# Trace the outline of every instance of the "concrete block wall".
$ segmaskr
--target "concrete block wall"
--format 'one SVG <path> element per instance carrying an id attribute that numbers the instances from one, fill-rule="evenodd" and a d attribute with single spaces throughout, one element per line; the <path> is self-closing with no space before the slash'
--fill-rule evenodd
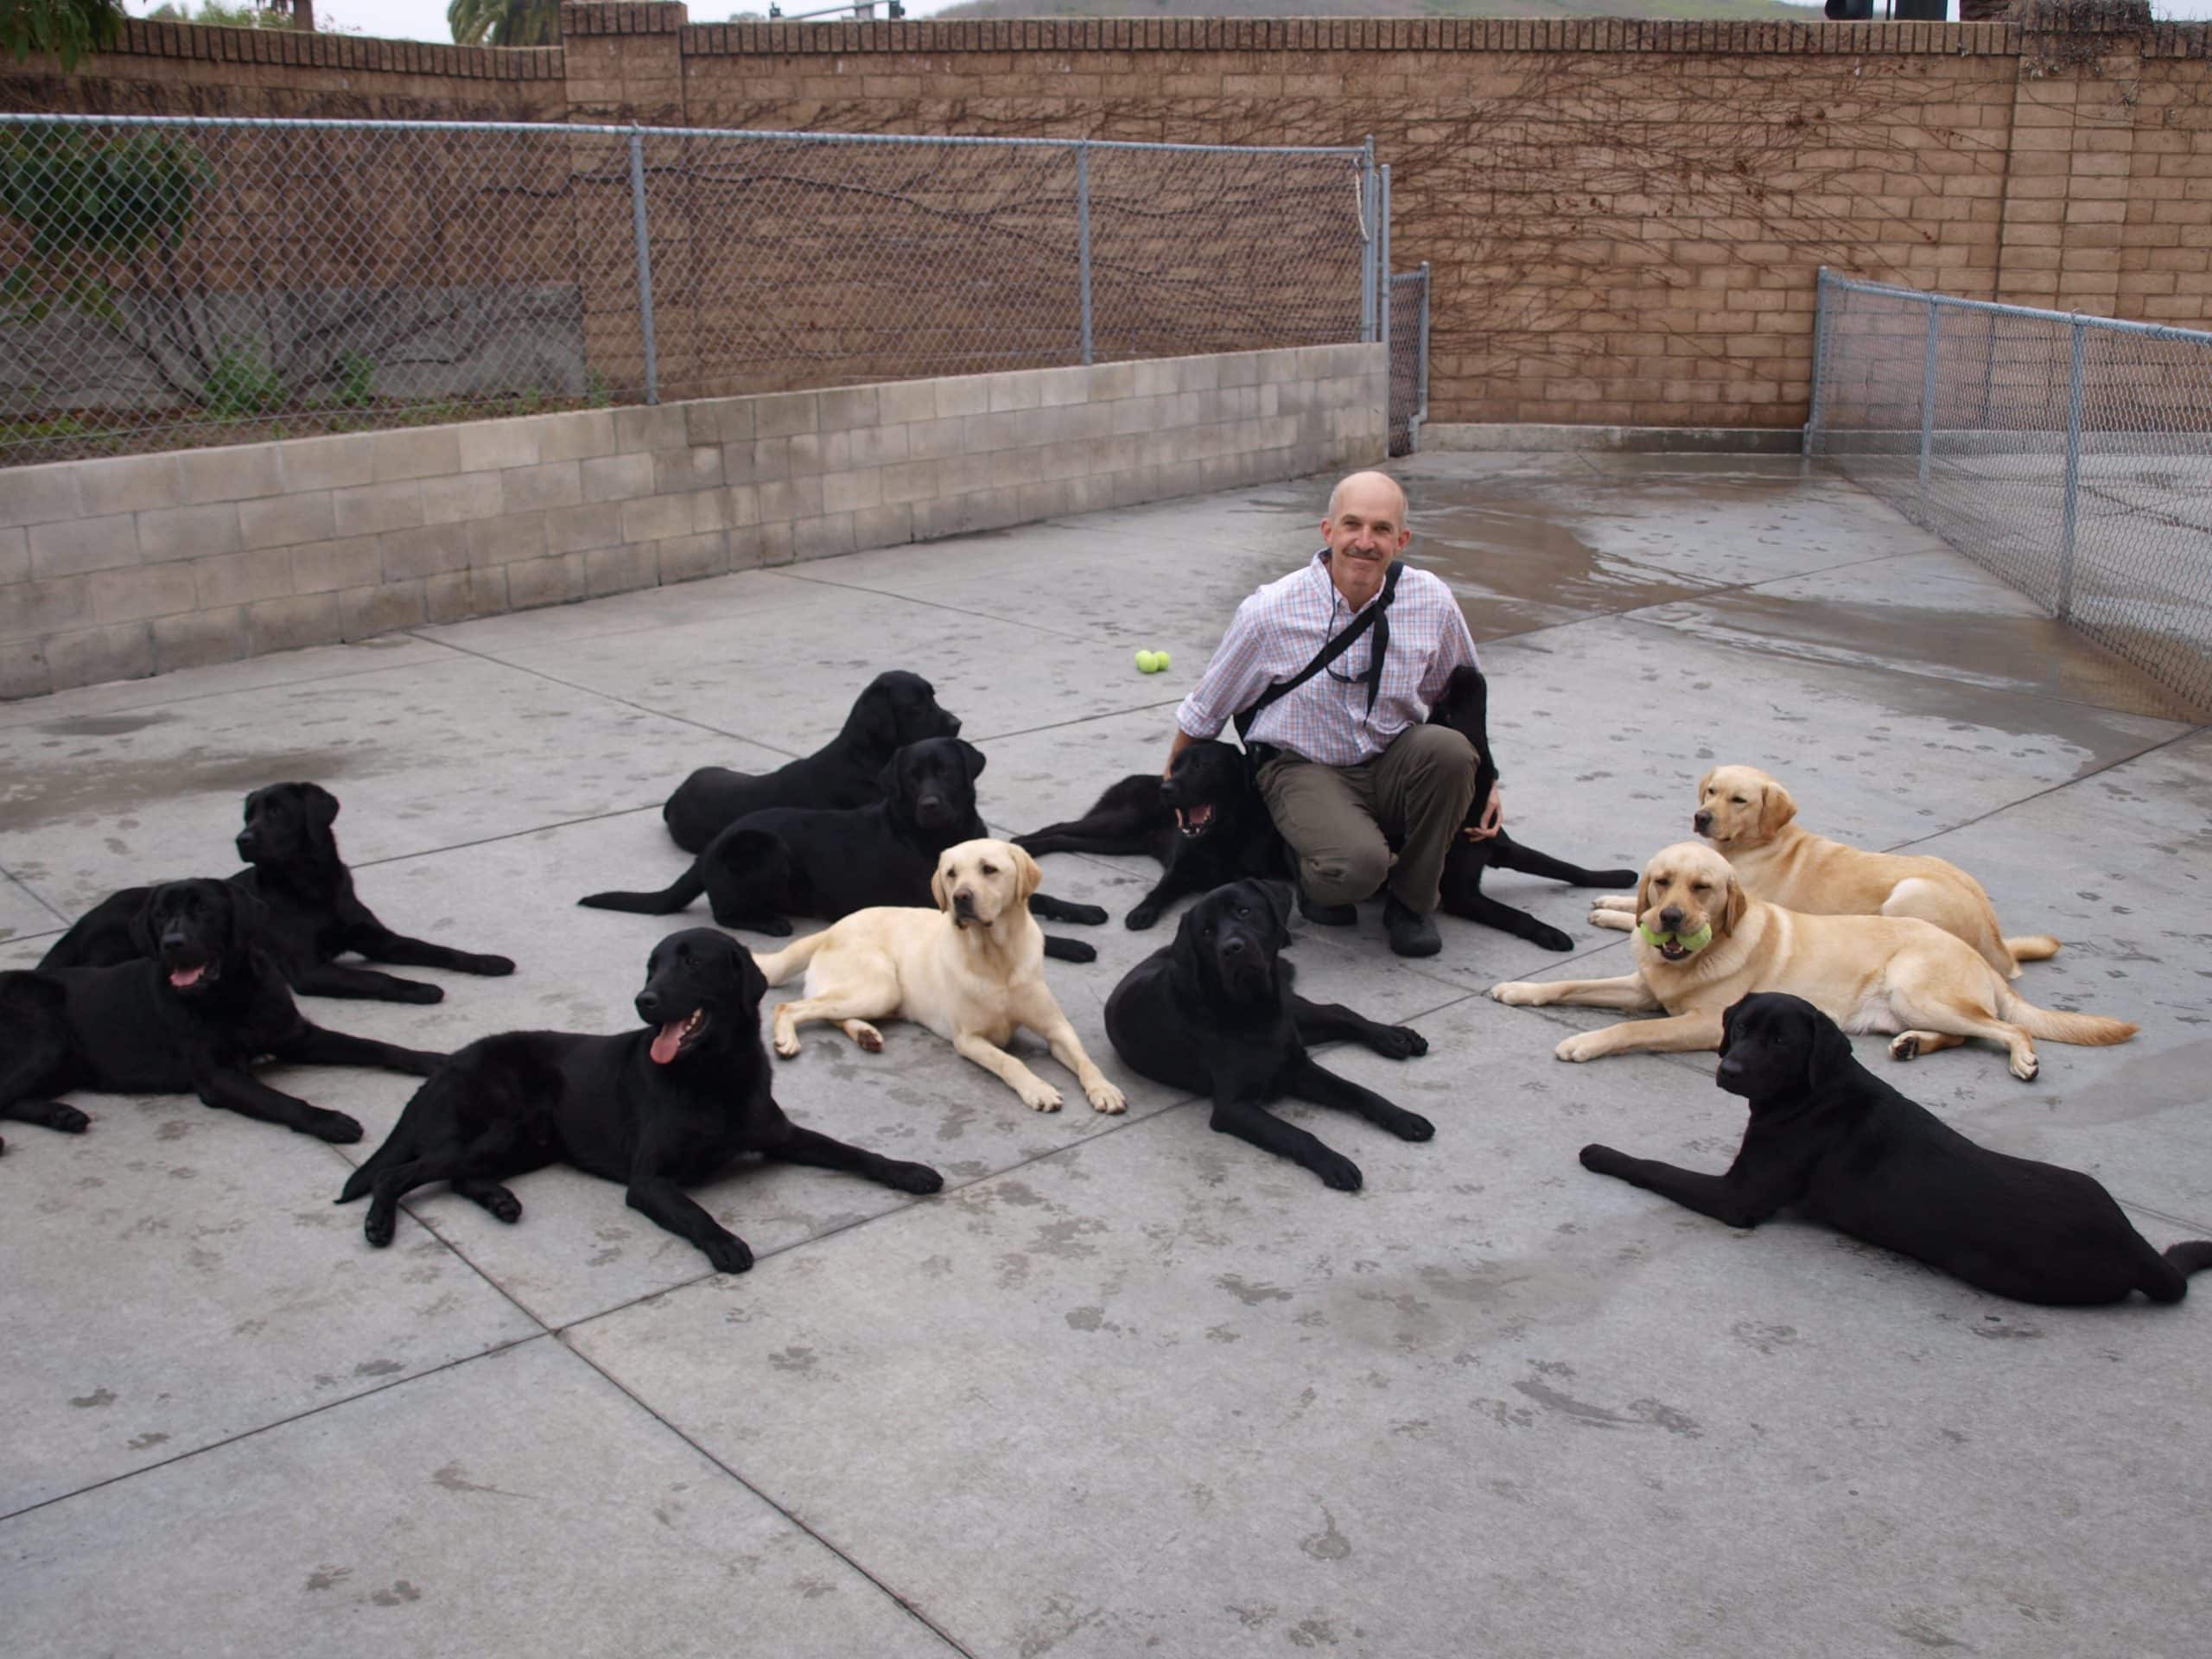
<path id="1" fill-rule="evenodd" d="M 1385 366 L 1380 346 L 1342 345 L 940 378 L 295 440 L 0 470 L 0 696 L 15 697 L 438 623 L 1367 463 L 1384 454 Z"/>

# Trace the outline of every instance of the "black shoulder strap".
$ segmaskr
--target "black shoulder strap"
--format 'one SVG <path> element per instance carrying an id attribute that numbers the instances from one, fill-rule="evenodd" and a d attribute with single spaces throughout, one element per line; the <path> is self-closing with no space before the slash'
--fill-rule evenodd
<path id="1" fill-rule="evenodd" d="M 1248 737 L 1250 726 L 1260 712 L 1300 685 L 1345 652 L 1370 626 L 1382 623 L 1368 677 L 1369 706 L 1371 710 L 1379 689 L 1381 670 L 1388 640 L 1388 625 L 1383 614 L 1391 601 L 1404 566 L 1402 561 L 1395 560 L 1389 565 L 1379 599 L 1345 628 L 1328 640 L 1311 662 L 1294 677 L 1270 684 L 1249 707 L 1233 716 L 1240 741 Z"/>

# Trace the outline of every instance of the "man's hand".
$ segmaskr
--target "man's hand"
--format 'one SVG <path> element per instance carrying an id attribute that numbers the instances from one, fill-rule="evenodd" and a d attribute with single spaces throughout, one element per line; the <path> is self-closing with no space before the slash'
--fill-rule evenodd
<path id="1" fill-rule="evenodd" d="M 1464 837 L 1471 842 L 1485 841 L 1495 837 L 1502 829 L 1502 791 L 1494 783 L 1480 818 L 1476 824 L 1464 826 L 1461 832 Z"/>

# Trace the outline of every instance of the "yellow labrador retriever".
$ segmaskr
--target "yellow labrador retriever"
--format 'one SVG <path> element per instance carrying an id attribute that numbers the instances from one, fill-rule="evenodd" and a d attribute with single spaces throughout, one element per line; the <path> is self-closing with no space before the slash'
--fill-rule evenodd
<path id="1" fill-rule="evenodd" d="M 1876 915 L 1919 918 L 1963 940 L 2008 980 L 2019 976 L 2019 962 L 2048 959 L 2062 948 L 2057 939 L 2044 935 L 2005 938 L 1983 887 L 1969 874 L 1940 857 L 1869 852 L 1811 834 L 1796 823 L 1796 804 L 1784 785 L 1758 768 L 1732 765 L 1713 768 L 1700 779 L 1694 828 L 1725 855 L 1751 896 L 1802 913 L 1815 915 Z M 1626 893 L 1598 899 L 1589 919 L 1596 925 L 1629 931 L 1642 905 Z"/>
<path id="2" fill-rule="evenodd" d="M 1793 994 L 1810 1002 L 1849 1031 L 1892 1033 L 1891 1057 L 1905 1060 L 1980 1036 L 2006 1047 L 2013 1076 L 2031 1080 L 2038 1070 L 2032 1037 L 2096 1046 L 2126 1041 L 2136 1026 L 2098 1016 L 2044 1010 L 2022 1000 L 1997 970 L 1962 941 L 1916 917 L 1807 915 L 1750 897 L 1729 860 L 1697 842 L 1682 842 L 1661 850 L 1647 866 L 1637 894 L 1636 974 L 1607 980 L 1500 983 L 1490 992 L 1496 1000 L 1523 1007 L 1561 1003 L 1637 1011 L 1666 1011 L 1667 1019 L 1623 1023 L 1569 1037 L 1554 1050 L 1559 1058 L 1579 1062 L 1630 1050 L 1697 1051 L 1719 1045 L 1724 1012 L 1739 998 L 1759 990 Z"/>
<path id="3" fill-rule="evenodd" d="M 1042 877 L 1029 854 L 1003 841 L 980 839 L 957 843 L 940 855 L 931 885 L 938 909 L 880 907 L 855 911 L 825 931 L 757 959 L 770 987 L 779 986 L 804 968 L 804 996 L 779 1004 L 773 1016 L 773 1047 L 781 1057 L 798 1052 L 798 1027 L 810 1020 L 835 1020 L 863 1050 L 880 1051 L 884 1040 L 869 1020 L 898 1017 L 925 1027 L 952 1043 L 957 1053 L 1001 1078 L 1033 1110 L 1058 1110 L 1063 1096 L 1003 1048 L 1020 1026 L 1042 1035 L 1055 1057 L 1077 1077 L 1092 1107 L 1103 1113 L 1122 1113 L 1126 1099 L 1090 1060 L 1042 976 L 1043 933 L 1027 907 Z"/>

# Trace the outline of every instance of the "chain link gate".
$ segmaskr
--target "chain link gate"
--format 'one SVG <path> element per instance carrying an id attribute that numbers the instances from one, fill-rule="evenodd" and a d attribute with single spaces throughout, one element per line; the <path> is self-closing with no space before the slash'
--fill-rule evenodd
<path id="1" fill-rule="evenodd" d="M 1415 271 L 1393 274 L 1389 279 L 1389 452 L 1394 458 L 1417 452 L 1421 428 L 1427 417 L 1430 265 L 1425 261 Z"/>
<path id="2" fill-rule="evenodd" d="M 1378 181 L 1371 147 L 1287 149 L 526 124 L 0 115 L 0 465 L 599 405 L 1377 338 Z"/>
<path id="3" fill-rule="evenodd" d="M 1839 277 L 1821 271 L 1814 388 L 1805 447 L 2090 638 L 2195 703 L 2212 707 L 2212 334 L 1963 299 Z"/>

